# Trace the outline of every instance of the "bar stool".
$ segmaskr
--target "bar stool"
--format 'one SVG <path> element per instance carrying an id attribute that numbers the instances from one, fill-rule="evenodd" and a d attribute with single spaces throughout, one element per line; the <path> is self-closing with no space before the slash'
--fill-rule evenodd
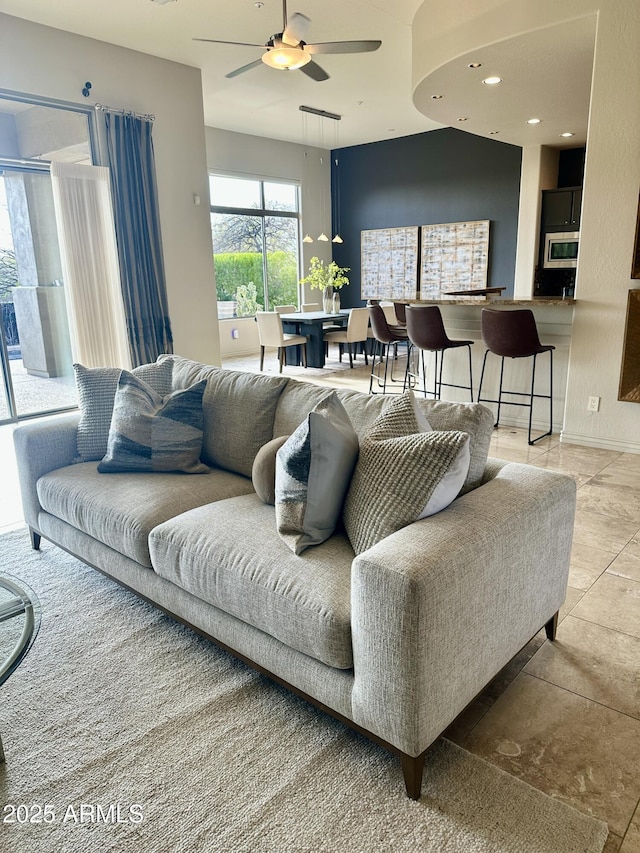
<path id="1" fill-rule="evenodd" d="M 441 386 L 466 389 L 470 392 L 471 402 L 473 402 L 472 358 L 471 353 L 472 340 L 450 340 L 445 330 L 439 306 L 426 306 L 408 305 L 405 310 L 408 336 L 411 344 L 406 375 L 408 380 L 419 381 L 420 360 L 422 367 L 423 391 L 425 398 L 429 392 L 435 399 L 441 399 Z M 444 351 L 467 346 L 469 363 L 469 385 L 460 385 L 442 381 Z M 434 379 L 433 390 L 427 391 L 427 384 L 424 357 L 425 351 L 434 352 Z M 417 371 L 411 371 L 411 355 L 414 349 L 419 349 Z"/>
<path id="2" fill-rule="evenodd" d="M 402 380 L 395 378 L 393 374 L 393 363 L 397 353 L 397 347 L 400 342 L 408 345 L 408 338 L 406 330 L 396 327 L 391 328 L 387 322 L 383 308 L 378 304 L 368 305 L 369 316 L 374 339 L 373 356 L 369 390 L 369 394 L 380 393 L 373 390 L 373 383 L 376 378 L 378 388 L 383 388 L 381 393 L 385 394 L 388 381 L 394 383 L 402 382 L 404 387 L 405 383 L 404 376 Z M 391 370 L 389 373 L 389 355 L 393 352 Z M 380 376 L 384 359 L 384 376 Z"/>
<path id="3" fill-rule="evenodd" d="M 533 312 L 529 309 L 507 310 L 483 309 L 481 316 L 482 337 L 487 348 L 484 357 L 477 402 L 492 402 L 498 404 L 495 427 L 499 426 L 500 412 L 503 394 L 528 397 L 528 402 L 505 401 L 505 404 L 529 407 L 528 444 L 532 445 L 552 433 L 553 361 L 554 345 L 541 345 Z M 503 390 L 504 358 L 533 358 L 530 391 L 513 391 Z M 501 357 L 500 383 L 498 399 L 481 398 L 481 392 L 487 356 L 489 352 Z M 532 441 L 531 434 L 534 397 L 549 399 L 549 430 Z M 549 352 L 549 394 L 534 394 L 536 361 L 538 354 Z"/>

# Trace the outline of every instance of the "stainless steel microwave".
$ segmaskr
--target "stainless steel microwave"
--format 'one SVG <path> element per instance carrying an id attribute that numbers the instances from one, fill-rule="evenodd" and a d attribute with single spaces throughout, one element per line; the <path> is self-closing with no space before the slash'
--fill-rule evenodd
<path id="1" fill-rule="evenodd" d="M 546 233 L 545 238 L 543 264 L 543 268 L 575 268 L 577 265 L 577 261 L 579 242 L 579 232 L 564 232 Z"/>

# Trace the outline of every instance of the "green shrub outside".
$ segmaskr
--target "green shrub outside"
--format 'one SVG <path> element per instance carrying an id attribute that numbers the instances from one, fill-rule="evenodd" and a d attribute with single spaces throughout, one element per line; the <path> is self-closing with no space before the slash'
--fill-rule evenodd
<path id="1" fill-rule="evenodd" d="M 218 301 L 231 301 L 236 299 L 237 288 L 253 282 L 257 288 L 257 301 L 260 309 L 264 309 L 262 255 L 257 252 L 239 252 L 214 254 L 217 297 Z M 270 307 L 279 304 L 298 304 L 298 273 L 296 257 L 281 250 L 267 253 L 268 285 Z"/>

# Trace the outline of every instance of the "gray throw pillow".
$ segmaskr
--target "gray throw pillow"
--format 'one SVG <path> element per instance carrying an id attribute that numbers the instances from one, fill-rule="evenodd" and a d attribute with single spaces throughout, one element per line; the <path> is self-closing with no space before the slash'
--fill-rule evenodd
<path id="1" fill-rule="evenodd" d="M 277 452 L 276 461 L 275 497 L 277 530 L 283 540 L 295 554 L 300 554 L 309 546 L 319 544 L 331 536 L 337 524 L 358 454 L 358 439 L 345 410 L 333 391 L 329 396 L 320 402 Z"/>
<path id="2" fill-rule="evenodd" d="M 148 385 L 127 371 L 122 371 L 116 393 L 106 455 L 97 467 L 100 473 L 140 471 L 178 471 L 186 473 L 208 473 L 208 467 L 200 462 L 203 436 L 203 422 L 202 399 L 206 386 L 206 379 L 186 389 L 177 391 L 164 398 L 159 395 Z"/>
<path id="3" fill-rule="evenodd" d="M 441 482 L 452 469 L 460 468 L 469 440 L 467 433 L 456 431 L 420 431 L 429 425 L 423 420 L 418 420 L 412 392 L 407 392 L 391 402 L 362 439 L 359 457 L 345 501 L 343 520 L 348 537 L 356 554 L 363 552 L 394 532 L 415 521 L 425 513 L 431 514 L 438 509 L 429 506 L 430 500 Z M 452 501 L 462 485 L 466 471 L 463 461 L 456 490 L 448 490 Z"/>
<path id="4" fill-rule="evenodd" d="M 73 364 L 75 373 L 81 416 L 77 432 L 77 462 L 96 461 L 102 459 L 106 452 L 115 396 L 121 369 L 113 367 L 87 368 L 80 364 Z M 164 356 L 164 361 L 139 366 L 131 372 L 148 384 L 162 397 L 172 392 L 173 358 Z"/>

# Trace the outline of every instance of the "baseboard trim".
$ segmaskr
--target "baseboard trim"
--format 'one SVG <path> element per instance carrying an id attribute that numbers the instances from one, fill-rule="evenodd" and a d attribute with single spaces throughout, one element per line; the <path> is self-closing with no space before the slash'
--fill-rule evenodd
<path id="1" fill-rule="evenodd" d="M 603 438 L 571 432 L 563 430 L 560 435 L 561 442 L 569 443 L 594 448 L 636 454 L 640 454 L 640 443 L 609 438 Z"/>

